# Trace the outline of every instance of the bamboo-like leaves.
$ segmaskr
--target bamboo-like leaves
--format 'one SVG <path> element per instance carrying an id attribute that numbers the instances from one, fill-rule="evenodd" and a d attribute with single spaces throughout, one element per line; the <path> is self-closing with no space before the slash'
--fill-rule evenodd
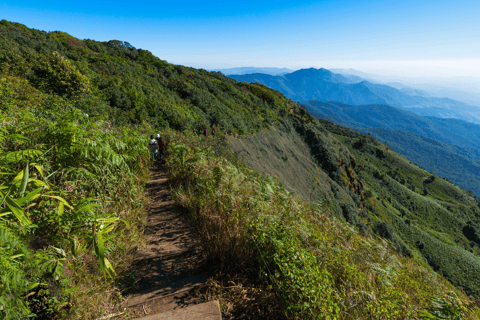
<path id="1" fill-rule="evenodd" d="M 26 150 L 12 151 L 10 152 L 0 153 L 0 162 L 6 161 L 8 163 L 17 163 L 22 161 L 26 159 L 32 159 L 41 155 L 43 151 L 39 150 L 30 149 Z"/>
<path id="2" fill-rule="evenodd" d="M 32 201 L 36 199 L 40 196 L 39 194 L 43 189 L 43 187 L 38 187 L 40 188 L 35 189 L 29 193 L 25 196 L 17 200 L 16 201 L 19 206 L 23 206 L 24 204 Z"/>
<path id="3" fill-rule="evenodd" d="M 66 206 L 70 208 L 71 209 L 73 209 L 73 207 L 64 199 L 62 197 L 48 194 L 44 194 L 46 195 L 43 195 L 43 197 L 51 198 L 54 199 L 59 200 L 61 204 Z"/>
<path id="4" fill-rule="evenodd" d="M 64 204 L 65 206 L 64 202 L 60 202 L 59 204 L 58 211 L 58 215 L 61 216 L 63 215 L 64 211 Z"/>
<path id="5" fill-rule="evenodd" d="M 105 276 L 112 276 L 112 273 L 115 273 L 114 268 L 106 257 L 105 254 L 104 243 L 113 238 L 120 233 L 116 233 L 111 235 L 105 238 L 105 236 L 113 230 L 115 226 L 115 222 L 120 220 L 122 220 L 116 217 L 110 217 L 106 218 L 102 218 L 96 219 L 96 223 L 101 223 L 100 228 L 96 232 L 94 240 L 94 249 L 97 256 L 99 260 L 100 266 Z"/>
<path id="6" fill-rule="evenodd" d="M 113 276 L 110 272 L 111 270 L 114 274 L 115 272 L 112 265 L 111 264 L 105 256 L 104 241 L 103 237 L 102 232 L 98 232 L 96 235 L 95 241 L 94 242 L 94 246 L 95 252 L 99 260 L 100 266 L 105 276 Z"/>
<path id="7" fill-rule="evenodd" d="M 29 177 L 29 167 L 28 162 L 27 164 L 23 171 L 23 175 L 20 186 L 19 193 L 20 191 L 20 196 L 23 197 L 26 189 Z"/>
<path id="8" fill-rule="evenodd" d="M 41 165 L 40 165 L 36 163 L 32 163 L 31 165 L 36 168 L 39 173 L 40 173 L 41 177 L 44 177 L 43 169 L 42 169 Z"/>
<path id="9" fill-rule="evenodd" d="M 21 224 L 21 225 L 25 227 L 31 225 L 32 223 L 20 206 L 19 206 L 15 200 L 8 196 L 6 196 L 5 199 L 5 203 L 6 203 L 8 207 L 18 220 Z"/>

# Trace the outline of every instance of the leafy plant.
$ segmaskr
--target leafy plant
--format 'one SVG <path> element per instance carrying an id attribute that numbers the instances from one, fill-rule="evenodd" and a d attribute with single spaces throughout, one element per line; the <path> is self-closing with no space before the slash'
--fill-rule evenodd
<path id="1" fill-rule="evenodd" d="M 428 299 L 431 305 L 427 308 L 428 312 L 426 311 L 422 311 L 419 313 L 422 319 L 444 319 L 459 320 L 464 319 L 467 310 L 462 304 L 459 300 L 456 294 L 452 292 L 445 297 L 436 296 Z"/>

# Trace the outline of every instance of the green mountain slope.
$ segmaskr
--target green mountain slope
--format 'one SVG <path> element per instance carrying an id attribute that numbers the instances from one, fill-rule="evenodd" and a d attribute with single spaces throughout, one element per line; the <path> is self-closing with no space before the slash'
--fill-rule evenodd
<path id="1" fill-rule="evenodd" d="M 207 126 L 217 124 L 226 129 L 241 133 L 254 132 L 275 121 L 294 104 L 279 93 L 258 85 L 241 84 L 220 74 L 170 64 L 154 56 L 150 52 L 135 48 L 128 43 L 115 40 L 103 43 L 91 40 L 80 40 L 61 32 L 47 33 L 4 21 L 0 23 L 0 64 L 3 75 L 23 76 L 36 88 L 53 92 L 58 95 L 72 99 L 77 107 L 92 116 L 108 113 L 115 123 L 120 124 L 147 122 L 156 128 L 169 127 L 177 129 L 196 129 L 199 133 Z"/>
<path id="2" fill-rule="evenodd" d="M 358 173 L 371 191 L 366 192 L 367 207 L 375 220 L 387 222 L 412 251 L 419 251 L 433 268 L 470 293 L 479 292 L 479 280 L 476 275 L 479 265 L 479 249 L 477 238 L 469 233 L 471 224 L 476 231 L 480 221 L 479 202 L 466 191 L 449 182 L 438 177 L 412 163 L 373 138 L 321 119 L 322 124 L 353 152 L 358 162 L 365 169 Z"/>
<path id="3" fill-rule="evenodd" d="M 447 179 L 467 190 L 471 190 L 475 196 L 480 196 L 480 164 L 476 157 L 472 154 L 471 150 L 454 145 L 445 143 L 410 132 L 377 128 L 359 130 L 359 132 L 368 133 L 380 141 L 384 141 L 394 150 L 417 164 L 421 167 L 433 172 L 436 175 Z"/>
<path id="4" fill-rule="evenodd" d="M 357 195 L 340 183 L 332 180 L 329 175 L 325 175 L 315 150 L 309 147 L 308 136 L 304 136 L 300 128 L 284 124 L 241 139 L 230 141 L 230 145 L 247 164 L 260 171 L 275 177 L 288 189 L 308 200 L 318 202 L 335 217 L 345 219 L 367 234 L 371 232 L 392 242 L 399 252 L 405 255 L 416 257 L 421 262 L 427 263 L 440 274 L 444 276 L 470 294 L 477 295 L 479 291 L 480 279 L 475 276 L 480 269 L 478 228 L 480 221 L 479 202 L 466 191 L 446 181 L 419 167 L 370 136 L 347 129 L 322 120 L 323 127 L 333 134 L 344 145 L 339 148 L 347 148 L 354 154 L 356 178 L 363 188 L 361 195 Z M 357 210 L 348 211 L 356 206 Z"/>
<path id="5" fill-rule="evenodd" d="M 306 109 L 263 85 L 239 83 L 220 74 L 170 64 L 125 42 L 80 40 L 61 32 L 43 32 L 3 20 L 0 24 L 0 113 L 2 118 L 0 196 L 6 203 L 0 211 L 2 285 L 0 289 L 0 305 L 15 306 L 18 318 L 35 311 L 41 317 L 96 318 L 123 310 L 120 290 L 135 282 L 129 272 L 136 248 L 141 245 L 143 188 L 148 169 L 147 135 L 162 131 L 168 143 L 167 167 L 171 176 L 177 202 L 188 208 L 190 217 L 198 228 L 207 261 L 232 279 L 248 278 L 253 293 L 275 303 L 288 318 L 416 318 L 431 305 L 431 296 L 445 302 L 453 291 L 459 298 L 451 298 L 476 308 L 466 295 L 430 270 L 429 266 L 471 295 L 479 296 L 479 212 L 477 200 L 463 190 L 416 167 L 372 138 L 317 120 Z M 216 130 L 218 136 L 195 136 L 191 130 Z M 230 150 L 236 150 L 259 174 L 235 159 Z M 241 139 L 224 137 L 223 130 L 235 132 Z M 260 176 L 267 173 L 284 183 L 286 190 L 274 179 Z M 6 315 L 12 308 L 2 308 L 0 317 Z"/>
<path id="6" fill-rule="evenodd" d="M 465 189 L 473 191 L 475 195 L 480 195 L 480 149 L 479 138 L 480 126 L 454 119 L 424 118 L 415 114 L 386 105 L 368 105 L 356 106 L 330 102 L 309 101 L 305 102 L 310 112 L 318 118 L 325 119 L 340 125 L 354 129 L 359 132 L 369 133 L 379 140 L 384 141 L 396 151 L 423 167 L 439 176 L 449 179 Z"/>

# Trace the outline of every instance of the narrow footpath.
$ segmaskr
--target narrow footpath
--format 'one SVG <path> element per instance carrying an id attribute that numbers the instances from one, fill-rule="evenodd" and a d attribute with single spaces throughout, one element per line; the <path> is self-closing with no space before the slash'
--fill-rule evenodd
<path id="1" fill-rule="evenodd" d="M 145 229 L 145 234 L 148 238 L 146 247 L 138 251 L 134 266 L 137 282 L 135 292 L 128 297 L 128 315 L 130 319 L 154 320 L 173 319 L 186 320 L 190 319 L 201 320 L 222 320 L 218 301 L 205 302 L 203 299 L 190 295 L 190 290 L 206 282 L 207 276 L 199 267 L 201 262 L 200 247 L 192 232 L 193 228 L 186 215 L 171 199 L 168 184 L 168 177 L 163 168 L 153 168 L 151 172 L 151 179 L 147 184 L 146 188 L 150 201 L 147 211 L 147 225 Z"/>

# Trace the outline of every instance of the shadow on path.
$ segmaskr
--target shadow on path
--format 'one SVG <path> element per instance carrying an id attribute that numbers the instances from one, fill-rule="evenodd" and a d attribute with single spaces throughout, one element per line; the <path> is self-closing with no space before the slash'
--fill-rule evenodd
<path id="1" fill-rule="evenodd" d="M 206 275 L 201 273 L 200 265 L 201 261 L 201 256 L 199 252 L 200 247 L 192 232 L 193 227 L 180 207 L 176 206 L 170 195 L 168 183 L 168 176 L 163 168 L 156 168 L 151 170 L 151 179 L 146 186 L 146 191 L 150 199 L 150 203 L 147 209 L 147 225 L 144 232 L 147 237 L 147 245 L 137 252 L 134 264 L 136 281 L 135 292 L 128 297 L 128 305 L 133 316 L 139 316 L 143 310 L 146 315 L 167 304 L 174 305 L 173 309 L 185 307 L 187 297 L 191 305 L 192 299 L 185 294 L 195 286 L 204 283 L 207 279 Z"/>

